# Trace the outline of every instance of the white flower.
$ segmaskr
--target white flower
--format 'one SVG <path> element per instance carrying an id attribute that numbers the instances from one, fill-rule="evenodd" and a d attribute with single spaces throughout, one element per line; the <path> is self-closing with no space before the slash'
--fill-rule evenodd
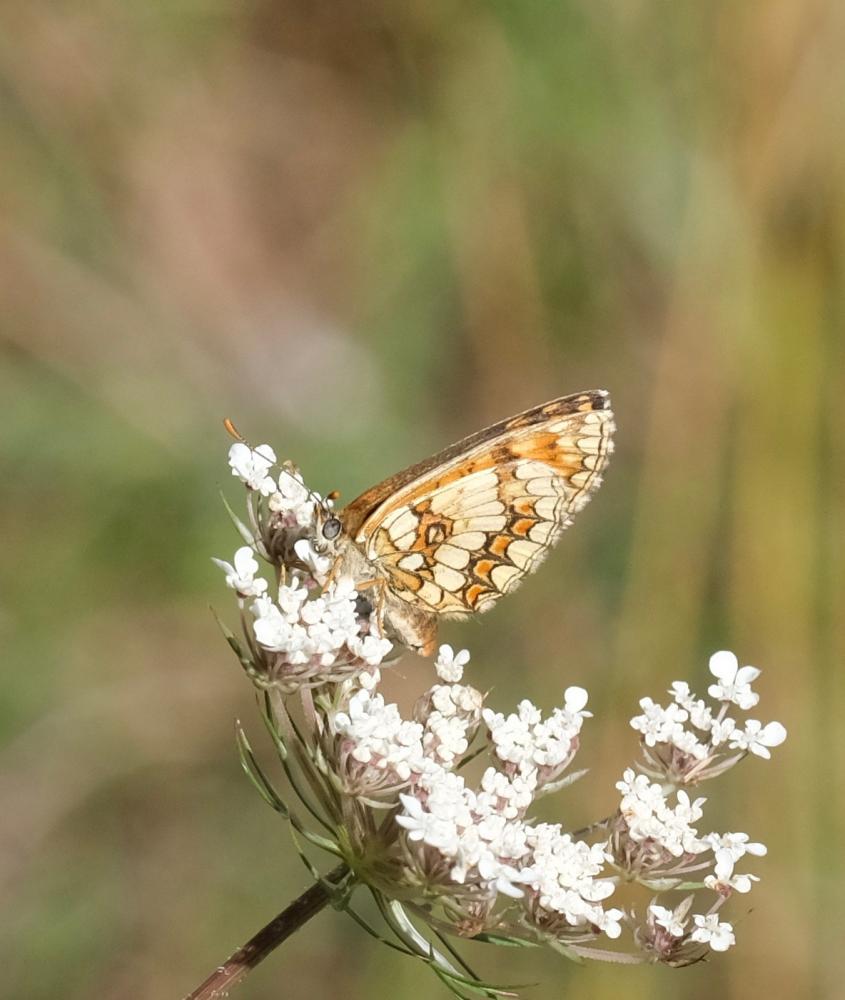
<path id="1" fill-rule="evenodd" d="M 283 585 L 279 587 L 277 601 L 279 607 L 292 623 L 299 618 L 300 610 L 307 600 L 308 594 L 307 590 L 299 585 L 299 581 L 295 576 L 289 585 Z"/>
<path id="2" fill-rule="evenodd" d="M 668 693 L 672 694 L 674 701 L 683 708 L 689 711 L 691 705 L 695 703 L 696 697 L 690 690 L 689 684 L 684 681 L 674 681 L 668 690 Z"/>
<path id="3" fill-rule="evenodd" d="M 278 607 L 268 599 L 264 601 L 256 601 L 252 607 L 253 612 L 259 611 L 253 623 L 253 629 L 257 642 L 266 649 L 272 651 L 281 651 L 288 650 L 294 637 L 294 627 Z M 300 628 L 300 635 L 304 637 L 304 630 Z"/>
<path id="4" fill-rule="evenodd" d="M 650 782 L 648 776 L 636 773 L 628 767 L 623 774 L 623 780 L 616 783 L 616 788 L 623 794 L 622 805 L 622 811 L 627 820 L 628 816 L 624 807 L 627 803 L 633 816 L 645 810 L 650 814 L 665 808 L 665 799 L 663 791 L 660 785 Z M 636 809 L 637 804 L 643 809 Z"/>
<path id="5" fill-rule="evenodd" d="M 358 675 L 357 680 L 360 687 L 372 692 L 377 688 L 381 680 L 381 673 L 377 668 L 370 672 L 363 671 Z"/>
<path id="6" fill-rule="evenodd" d="M 771 722 L 764 726 L 758 720 L 748 720 L 743 731 L 735 730 L 730 741 L 730 748 L 749 751 L 763 758 L 770 759 L 771 755 L 768 748 L 777 746 L 783 743 L 787 734 L 785 728 L 778 722 Z"/>
<path id="7" fill-rule="evenodd" d="M 314 577 L 318 582 L 324 580 L 330 571 L 332 564 L 332 558 L 317 551 L 310 539 L 301 538 L 294 545 L 294 550 L 296 555 L 309 569 Z"/>
<path id="8" fill-rule="evenodd" d="M 585 710 L 588 699 L 588 692 L 583 688 L 579 686 L 569 686 L 564 693 L 564 711 L 573 717 L 584 718 L 592 717 L 592 713 Z M 580 723 L 578 727 L 580 730 Z"/>
<path id="9" fill-rule="evenodd" d="M 419 799 L 412 795 L 400 794 L 399 798 L 404 808 L 404 813 L 396 816 L 396 822 L 407 830 L 407 835 L 410 841 L 420 841 L 439 850 L 448 856 L 453 856 L 457 853 L 460 842 L 459 833 L 455 822 L 450 818 L 439 816 L 426 810 Z"/>
<path id="10" fill-rule="evenodd" d="M 426 732 L 423 742 L 426 753 L 447 766 L 451 766 L 455 760 L 465 753 L 468 747 L 468 741 L 466 737 L 468 725 L 467 721 L 461 717 L 456 715 L 447 718 L 436 712 L 432 712 L 426 721 Z"/>
<path id="11" fill-rule="evenodd" d="M 667 741 L 683 752 L 699 760 L 702 760 L 709 756 L 710 751 L 708 746 L 701 743 L 693 732 L 685 729 L 679 725 L 675 725 L 667 735 Z"/>
<path id="12" fill-rule="evenodd" d="M 710 845 L 717 859 L 724 857 L 729 858 L 733 864 L 747 854 L 758 856 L 765 856 L 768 850 L 763 843 L 749 842 L 749 835 L 738 831 L 738 833 L 711 833 L 704 838 Z"/>
<path id="13" fill-rule="evenodd" d="M 492 767 L 488 767 L 483 774 L 480 785 L 481 790 L 476 795 L 476 810 L 480 816 L 500 816 L 507 820 L 515 819 L 522 815 L 531 804 L 537 784 L 533 775 L 527 778 L 517 775 L 513 779 Z"/>
<path id="14" fill-rule="evenodd" d="M 720 885 L 728 886 L 740 893 L 747 893 L 751 890 L 753 882 L 759 881 L 759 877 L 752 874 L 737 874 L 733 873 L 726 879 L 720 878 L 718 875 L 714 877 Z M 709 883 L 710 876 L 705 879 L 705 884 L 712 888 Z"/>
<path id="15" fill-rule="evenodd" d="M 523 700 L 518 707 L 518 713 L 513 713 L 506 717 L 489 709 L 484 709 L 482 715 L 495 746 L 497 755 L 502 761 L 519 765 L 533 766 L 533 754 L 534 748 L 533 727 L 540 723 L 541 712 L 529 700 Z"/>
<path id="16" fill-rule="evenodd" d="M 267 589 L 268 583 L 260 578 L 256 579 L 255 575 L 259 569 L 259 565 L 254 556 L 252 548 L 248 546 L 242 546 L 236 551 L 233 561 L 234 565 L 219 559 L 212 559 L 226 574 L 226 585 L 234 590 L 242 597 L 257 597 L 263 594 Z"/>
<path id="17" fill-rule="evenodd" d="M 610 938 L 615 939 L 621 935 L 621 920 L 624 916 L 624 910 L 613 908 L 605 911 L 600 907 L 596 907 L 591 911 L 590 922 L 596 926 Z"/>
<path id="18" fill-rule="evenodd" d="M 472 794 L 465 786 L 463 778 L 456 774 L 438 768 L 430 773 L 421 784 L 427 795 L 424 803 L 417 795 L 401 794 L 400 799 L 405 811 L 397 817 L 395 821 L 409 831 L 409 839 L 422 841 L 450 858 L 455 857 L 461 844 L 462 834 L 473 825 L 472 810 Z M 464 842 L 465 853 L 468 846 L 468 838 Z"/>
<path id="19" fill-rule="evenodd" d="M 268 473 L 270 469 L 276 462 L 276 454 L 270 445 L 263 444 L 254 449 L 243 443 L 239 442 L 232 445 L 229 451 L 229 463 L 233 475 L 237 476 L 249 489 L 257 491 L 266 496 L 276 491 L 276 482 Z"/>
<path id="20" fill-rule="evenodd" d="M 539 768 L 541 781 L 549 781 L 563 770 L 571 760 L 578 746 L 577 739 L 584 719 L 592 714 L 584 710 L 588 693 L 581 687 L 570 687 L 565 692 L 563 709 L 557 707 L 547 719 L 543 719 L 539 709 L 527 700 L 520 702 L 517 712 L 508 716 L 485 709 L 482 714 L 494 745 L 496 754 L 503 762 L 514 765 L 524 775 Z"/>
<path id="21" fill-rule="evenodd" d="M 421 742 L 423 730 L 420 724 L 403 720 L 396 704 L 386 704 L 383 696 L 362 687 L 351 696 L 346 712 L 337 712 L 332 720 L 335 733 L 348 739 L 352 758 L 379 771 L 390 772 L 398 782 L 408 782 L 414 773 L 419 773 L 425 768 Z"/>
<path id="22" fill-rule="evenodd" d="M 439 678 L 448 683 L 456 683 L 461 680 L 464 668 L 470 659 L 470 653 L 466 649 L 455 652 L 449 644 L 444 644 L 440 646 L 434 666 Z"/>
<path id="23" fill-rule="evenodd" d="M 426 705 L 426 711 L 434 710 L 447 717 L 459 714 L 470 718 L 474 724 L 479 719 L 483 703 L 483 695 L 473 687 L 459 684 L 445 684 L 432 687 L 427 695 L 431 705 Z"/>
<path id="24" fill-rule="evenodd" d="M 613 893 L 615 886 L 612 880 L 596 878 L 601 872 L 608 858 L 604 844 L 589 845 L 582 841 L 576 841 L 568 834 L 563 834 L 558 824 L 539 824 L 533 827 L 526 827 L 527 843 L 532 849 L 531 865 L 523 872 L 523 880 L 535 891 L 540 909 L 563 914 L 570 925 L 576 926 L 588 923 L 600 927 L 609 937 L 617 937 L 621 930 L 619 922 L 624 913 L 618 910 L 604 911 L 599 902 Z"/>
<path id="25" fill-rule="evenodd" d="M 715 866 L 714 874 L 705 877 L 704 882 L 706 887 L 718 892 L 724 892 L 728 889 L 732 889 L 740 893 L 745 893 L 749 892 L 754 881 L 760 881 L 757 876 L 749 874 L 733 874 L 733 863 L 730 859 L 722 857 Z"/>
<path id="26" fill-rule="evenodd" d="M 732 924 L 724 922 L 720 923 L 716 914 L 702 915 L 697 914 L 693 917 L 696 927 L 691 936 L 692 940 L 709 945 L 713 951 L 722 952 L 727 951 L 735 942 Z"/>
<path id="27" fill-rule="evenodd" d="M 645 775 L 635 776 L 633 770 L 627 769 L 617 787 L 623 794 L 619 808 L 632 840 L 637 842 L 652 841 L 659 845 L 675 858 L 687 854 L 700 854 L 708 848 L 709 844 L 700 839 L 691 824 L 701 818 L 704 797 L 691 802 L 686 792 L 681 790 L 676 793 L 677 804 L 671 808 L 660 785 L 650 782 Z"/>
<path id="28" fill-rule="evenodd" d="M 670 704 L 665 710 L 661 705 L 654 703 L 650 697 L 645 697 L 639 700 L 640 707 L 644 710 L 642 715 L 633 717 L 630 721 L 631 727 L 640 732 L 647 746 L 653 747 L 658 743 L 670 742 L 670 737 L 676 726 L 681 726 L 688 719 L 688 712 L 676 704 Z"/>
<path id="29" fill-rule="evenodd" d="M 685 934 L 686 919 L 682 919 L 677 915 L 677 911 L 668 909 L 656 904 L 651 904 L 648 909 L 655 924 L 665 929 L 672 937 L 681 937 Z"/>
<path id="30" fill-rule="evenodd" d="M 719 651 L 711 656 L 709 663 L 710 671 L 720 683 L 711 685 L 707 691 L 715 700 L 732 702 L 742 709 L 747 710 L 755 706 L 759 700 L 759 696 L 751 690 L 751 684 L 760 674 L 760 670 L 751 666 L 740 667 L 737 657 L 731 651 Z"/>
<path id="31" fill-rule="evenodd" d="M 713 723 L 712 711 L 703 699 L 691 700 L 687 707 L 690 717 L 690 721 L 695 728 L 703 731 L 707 731 L 711 730 Z"/>
<path id="32" fill-rule="evenodd" d="M 711 725 L 709 734 L 711 746 L 716 747 L 726 742 L 733 733 L 736 728 L 736 721 L 729 717 L 725 717 L 721 722 L 714 720 Z"/>
<path id="33" fill-rule="evenodd" d="M 707 887 L 717 892 L 724 893 L 728 890 L 734 890 L 740 893 L 745 893 L 749 892 L 754 881 L 760 881 L 757 876 L 746 874 L 734 874 L 735 851 L 730 848 L 715 849 L 716 862 L 713 875 L 707 876 L 704 881 Z M 718 835 L 711 835 L 707 839 L 709 843 L 713 844 L 714 839 L 719 840 Z M 745 853 L 746 845 L 741 845 L 742 852 Z M 758 849 L 763 845 L 751 845 Z"/>
<path id="34" fill-rule="evenodd" d="M 388 640 L 376 635 L 369 635 L 363 638 L 353 637 L 347 640 L 350 650 L 370 666 L 378 666 L 392 649 L 392 643 Z"/>
<path id="35" fill-rule="evenodd" d="M 296 525 L 307 528 L 313 527 L 314 521 L 314 514 L 316 505 L 319 501 L 319 496 L 309 491 L 304 484 L 300 472 L 282 468 L 278 478 L 278 485 L 269 496 L 268 503 L 270 510 L 288 516 L 291 522 Z"/>

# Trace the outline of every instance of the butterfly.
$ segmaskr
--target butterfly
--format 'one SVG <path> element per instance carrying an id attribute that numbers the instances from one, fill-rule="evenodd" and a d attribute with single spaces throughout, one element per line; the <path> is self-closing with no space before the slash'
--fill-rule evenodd
<path id="1" fill-rule="evenodd" d="M 367 490 L 339 512 L 321 507 L 316 529 L 319 548 L 334 561 L 330 578 L 352 577 L 359 592 L 373 588 L 379 620 L 403 644 L 428 656 L 434 649 L 440 619 L 464 618 L 487 610 L 537 568 L 597 487 L 613 447 L 614 420 L 607 391 L 595 390 L 565 396 L 527 410 L 480 431 Z"/>

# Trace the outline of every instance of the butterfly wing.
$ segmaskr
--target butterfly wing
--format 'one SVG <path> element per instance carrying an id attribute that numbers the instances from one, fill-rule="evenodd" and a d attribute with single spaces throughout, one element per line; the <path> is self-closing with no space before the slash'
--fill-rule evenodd
<path id="1" fill-rule="evenodd" d="M 422 609 L 456 618 L 487 609 L 503 594 L 511 591 L 537 567 L 599 484 L 612 447 L 613 419 L 607 392 L 595 391 L 555 399 L 481 431 L 376 486 L 351 503 L 340 515 L 349 536 L 386 578 L 394 595 Z"/>

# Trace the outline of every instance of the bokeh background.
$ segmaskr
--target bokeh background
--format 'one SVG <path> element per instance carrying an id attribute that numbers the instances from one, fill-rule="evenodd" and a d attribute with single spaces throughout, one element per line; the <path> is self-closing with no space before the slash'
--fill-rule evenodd
<path id="1" fill-rule="evenodd" d="M 501 709 L 526 696 L 550 709 L 571 682 L 588 686 L 596 718 L 587 725 L 580 762 L 593 773 L 556 803 L 559 817 L 574 828 L 609 811 L 617 777 L 636 749 L 627 721 L 641 695 L 659 696 L 675 677 L 704 688 L 708 653 L 726 646 L 763 669 L 761 718 L 782 720 L 791 736 L 770 764 L 755 759 L 709 787 L 708 828 L 745 830 L 771 846 L 752 897 L 731 902 L 739 946 L 725 958 L 685 970 L 572 965 L 542 953 L 469 952 L 494 981 L 540 981 L 530 997 L 711 998 L 840 997 L 845 974 L 843 743 L 845 624 L 845 253 L 845 7 L 836 0 L 769 0 L 650 3 L 645 0 L 466 0 L 462 3 L 298 0 L 49 3 L 35 0 L 0 11 L 0 368 L 3 549 L 0 868 L 2 996 L 30 998 L 179 998 L 307 883 L 284 828 L 241 775 L 232 736 L 237 715 L 261 737 L 250 688 L 217 631 L 208 608 L 231 609 L 212 555 L 228 557 L 237 543 L 217 493 L 241 498 L 226 466 L 222 416 L 301 464 L 309 484 L 351 497 L 377 480 L 490 421 L 561 393 L 608 387 L 618 415 L 617 451 L 602 489 L 537 577 L 480 623 L 451 624 L 444 637 L 473 651 L 473 678 Z M 339 914 L 328 911 L 250 977 L 239 997 L 445 997 L 423 968 L 378 947 Z M 429 681 L 422 664 L 407 663 L 391 678 L 391 692 L 409 700 Z"/>

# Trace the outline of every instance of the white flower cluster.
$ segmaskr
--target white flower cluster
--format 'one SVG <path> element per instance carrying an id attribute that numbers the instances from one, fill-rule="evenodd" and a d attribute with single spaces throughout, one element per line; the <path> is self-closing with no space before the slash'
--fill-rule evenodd
<path id="1" fill-rule="evenodd" d="M 227 586 L 235 590 L 242 608 L 253 598 L 243 619 L 248 649 L 237 648 L 242 664 L 256 684 L 288 691 L 331 681 L 338 682 L 360 673 L 362 686 L 394 647 L 381 633 L 376 613 L 361 613 L 354 581 L 343 578 L 326 584 L 332 561 L 314 545 L 319 511 L 325 516 L 332 503 L 306 487 L 299 472 L 289 463 L 282 463 L 277 475 L 270 474 L 278 462 L 271 445 L 250 446 L 239 440 L 228 449 L 231 472 L 247 487 L 247 524 L 232 516 L 240 533 L 248 543 L 237 550 L 232 563 L 217 559 L 213 560 L 225 573 Z M 268 562 L 283 582 L 276 591 L 259 574 L 257 555 Z"/>
<path id="2" fill-rule="evenodd" d="M 632 769 L 626 769 L 622 780 L 615 785 L 622 795 L 619 811 L 627 827 L 627 833 L 631 840 L 638 843 L 648 842 L 666 852 L 674 858 L 699 854 L 707 850 L 709 845 L 699 838 L 692 824 L 698 821 L 703 815 L 701 807 L 705 801 L 703 797 L 692 801 L 684 790 L 675 793 L 675 805 L 670 804 L 668 796 L 659 784 L 651 783 L 646 775 L 636 775 Z"/>
<path id="3" fill-rule="evenodd" d="M 690 873 L 711 868 L 701 884 L 719 895 L 710 913 L 693 915 L 694 931 L 686 932 L 688 904 L 672 912 L 655 904 L 650 909 L 649 930 L 644 939 L 661 960 L 681 964 L 695 959 L 693 945 L 707 945 L 714 950 L 725 950 L 735 942 L 731 924 L 719 922 L 713 910 L 734 892 L 748 893 L 757 876 L 735 872 L 735 865 L 745 854 L 761 856 L 767 852 L 764 845 L 751 842 L 745 833 L 711 833 L 701 836 L 694 825 L 702 818 L 703 797 L 694 800 L 677 784 L 691 784 L 721 773 L 738 762 L 748 751 L 768 759 L 771 748 L 782 743 L 787 734 L 781 723 L 748 720 L 743 727 L 727 715 L 730 704 L 747 711 L 760 700 L 750 685 L 761 674 L 755 667 L 741 667 L 735 655 L 723 650 L 710 658 L 710 670 L 718 682 L 710 685 L 708 693 L 721 704 L 715 709 L 694 695 L 686 682 L 675 681 L 669 689 L 674 701 L 666 709 L 645 697 L 639 702 L 643 713 L 631 719 L 631 726 L 641 734 L 646 774 L 628 768 L 616 786 L 622 796 L 616 819 L 611 822 L 609 846 L 617 867 L 651 884 L 676 883 Z"/>
<path id="4" fill-rule="evenodd" d="M 560 937 L 590 938 L 600 931 L 615 939 L 621 932 L 622 910 L 603 908 L 602 903 L 616 888 L 613 879 L 598 877 L 609 859 L 603 844 L 589 846 L 562 832 L 560 825 L 527 823 L 521 819 L 533 799 L 535 781 L 516 776 L 511 778 L 490 766 L 483 774 L 478 792 L 467 787 L 463 777 L 452 772 L 426 775 L 413 793 L 399 796 L 405 811 L 396 820 L 407 832 L 408 840 L 434 849 L 436 856 L 447 860 L 449 878 L 460 885 L 471 883 L 487 895 L 486 906 L 492 908 L 497 893 L 522 901 L 528 918 L 541 930 L 555 933 Z M 436 873 L 439 865 L 436 860 L 430 870 Z"/>
<path id="5" fill-rule="evenodd" d="M 334 730 L 341 740 L 339 762 L 341 772 L 354 777 L 354 784 L 347 788 L 352 792 L 365 793 L 370 796 L 404 786 L 415 776 L 419 777 L 433 767 L 423 750 L 423 727 L 420 723 L 403 720 L 396 704 L 387 704 L 383 696 L 363 688 L 352 694 L 345 711 L 337 712 L 333 718 Z"/>
<path id="6" fill-rule="evenodd" d="M 321 502 L 320 496 L 307 489 L 299 472 L 283 467 L 276 479 L 269 471 L 277 464 L 276 454 L 270 445 L 263 444 L 253 448 L 242 442 L 237 442 L 229 449 L 229 464 L 233 475 L 240 479 L 249 489 L 267 498 L 269 510 L 281 515 L 286 526 L 308 528 L 313 525 L 316 506 Z"/>
<path id="7" fill-rule="evenodd" d="M 458 684 L 434 685 L 414 710 L 418 721 L 404 721 L 396 704 L 387 704 L 381 694 L 374 693 L 365 686 L 351 695 L 346 710 L 334 714 L 333 729 L 342 738 L 340 759 L 347 786 L 371 798 L 432 776 L 437 776 L 453 766 L 466 751 L 477 726 L 482 702 L 481 694 L 471 687 Z M 469 659 L 469 652 L 453 653 L 451 647 L 443 645 L 437 663 L 438 673 L 460 678 L 463 666 Z"/>
<path id="8" fill-rule="evenodd" d="M 757 876 L 746 874 L 734 874 L 734 865 L 747 854 L 754 856 L 765 856 L 767 849 L 762 843 L 750 842 L 747 833 L 711 833 L 704 838 L 715 855 L 714 874 L 705 878 L 705 886 L 726 896 L 731 889 L 741 893 L 749 893 L 753 882 L 759 880 Z"/>
<path id="9" fill-rule="evenodd" d="M 739 757 L 718 759 L 727 750 L 749 751 L 761 757 L 770 758 L 769 748 L 779 745 L 786 737 L 786 729 L 777 721 L 765 725 L 751 718 L 742 726 L 726 714 L 730 704 L 745 711 L 757 704 L 759 697 L 751 688 L 751 684 L 761 673 L 756 667 L 740 666 L 736 656 L 728 651 L 719 651 L 710 658 L 710 670 L 718 682 L 708 687 L 708 694 L 721 704 L 718 712 L 691 692 L 687 682 L 676 681 L 669 688 L 674 702 L 665 708 L 646 697 L 640 700 L 641 714 L 631 719 L 631 726 L 640 733 L 644 746 L 653 752 L 645 754 L 649 763 L 668 778 L 691 783 L 715 776 L 734 764 Z"/>
<path id="10" fill-rule="evenodd" d="M 617 938 L 621 932 L 622 909 L 612 908 L 605 911 L 600 903 L 614 892 L 616 883 L 611 879 L 598 877 L 611 859 L 604 844 L 589 845 L 585 842 L 575 840 L 568 834 L 563 833 L 559 824 L 541 824 L 527 828 L 527 840 L 532 850 L 531 866 L 522 874 L 522 880 L 528 884 L 536 895 L 533 914 L 535 920 L 542 926 L 555 926 L 554 914 L 560 914 L 569 926 L 576 928 L 596 927 L 611 938 Z"/>
<path id="11" fill-rule="evenodd" d="M 285 661 L 293 666 L 312 662 L 322 667 L 329 667 L 348 654 L 372 666 L 379 665 L 392 647 L 389 641 L 377 635 L 360 636 L 361 626 L 356 611 L 357 592 L 351 580 L 345 577 L 327 588 L 321 596 L 309 600 L 308 591 L 296 583 L 279 586 L 277 602 L 266 596 L 258 597 L 250 609 L 254 617 L 253 628 L 256 640 L 265 650 L 285 654 Z"/>
<path id="12" fill-rule="evenodd" d="M 619 934 L 621 910 L 604 910 L 600 902 L 613 892 L 613 880 L 597 878 L 608 858 L 604 845 L 590 847 L 549 824 L 532 825 L 523 820 L 545 775 L 557 776 L 573 756 L 585 712 L 587 693 L 581 688 L 567 689 L 564 707 L 545 720 L 533 705 L 523 701 L 517 715 L 505 716 L 481 710 L 481 693 L 459 682 L 470 654 L 442 646 L 435 663 L 439 677 L 452 683 L 437 684 L 416 704 L 416 722 L 404 721 L 396 705 L 386 704 L 382 696 L 360 689 L 351 696 L 346 710 L 335 714 L 333 726 L 338 735 L 345 786 L 369 798 L 403 787 L 399 795 L 402 810 L 396 818 L 405 838 L 408 863 L 424 880 L 460 897 L 466 891 L 485 912 L 493 906 L 498 894 L 523 900 L 524 909 L 536 925 L 587 938 L 602 930 L 613 938 Z M 487 766 L 476 789 L 453 770 L 465 753 L 483 714 L 499 767 Z"/>
<path id="13" fill-rule="evenodd" d="M 462 677 L 464 667 L 468 662 L 471 655 L 464 649 L 456 653 L 451 646 L 443 644 L 440 648 L 434 665 L 439 677 L 448 683 L 434 685 L 418 702 L 414 710 L 414 715 L 424 726 L 423 747 L 427 756 L 446 767 L 452 767 L 466 751 L 476 732 L 480 721 L 483 702 L 481 694 L 475 688 L 458 683 Z"/>
<path id="14" fill-rule="evenodd" d="M 619 810 L 619 824 L 610 839 L 616 863 L 629 871 L 647 879 L 677 875 L 707 867 L 711 863 L 699 857 L 711 851 L 715 862 L 713 872 L 704 879 L 704 886 L 726 896 L 732 891 L 743 893 L 749 892 L 757 876 L 734 873 L 734 865 L 746 854 L 761 856 L 767 852 L 764 844 L 750 843 L 747 833 L 710 833 L 701 837 L 693 825 L 702 818 L 704 797 L 692 801 L 684 790 L 675 791 L 650 781 L 647 776 L 628 768 L 616 786 L 622 794 Z"/>
<path id="15" fill-rule="evenodd" d="M 377 632 L 374 614 L 365 619 L 359 617 L 356 604 L 357 594 L 351 579 L 341 579 L 325 589 L 320 596 L 309 598 L 309 591 L 294 578 L 290 584 L 279 586 L 275 600 L 268 594 L 268 581 L 256 576 L 259 567 L 250 546 L 242 546 L 235 554 L 232 564 L 218 559 L 213 560 L 226 572 L 226 584 L 236 591 L 242 605 L 247 597 L 255 598 L 250 605 L 252 648 L 256 662 L 252 664 L 252 676 L 265 684 L 284 688 L 331 678 L 340 679 L 358 670 L 377 667 L 392 650 L 392 643 Z"/>
<path id="16" fill-rule="evenodd" d="M 514 864 L 529 853 L 523 823 L 506 818 L 508 814 L 519 815 L 521 803 L 530 804 L 531 796 L 518 780 L 513 783 L 493 768 L 488 768 L 482 779 L 479 794 L 467 787 L 462 776 L 443 768 L 426 774 L 410 793 L 399 795 L 404 811 L 396 821 L 406 830 L 408 840 L 433 847 L 440 857 L 447 860 L 449 878 L 460 886 L 470 880 L 489 891 L 492 899 L 498 891 L 513 897 L 522 897 L 520 869 Z"/>
<path id="17" fill-rule="evenodd" d="M 720 922 L 716 913 L 692 915 L 694 930 L 688 934 L 687 927 L 689 920 L 687 915 L 688 905 L 684 904 L 673 910 L 652 903 L 648 909 L 648 919 L 654 935 L 652 945 L 658 952 L 668 956 L 674 951 L 681 952 L 686 941 L 708 946 L 713 951 L 724 952 L 736 943 L 732 925 L 727 922 Z"/>
<path id="18" fill-rule="evenodd" d="M 549 718 L 543 719 L 540 710 L 527 700 L 520 702 L 517 712 L 507 716 L 485 709 L 482 713 L 498 758 L 503 762 L 507 771 L 536 779 L 537 783 L 542 785 L 558 776 L 570 763 L 578 748 L 578 738 L 584 718 L 592 716 L 585 709 L 588 696 L 584 688 L 573 686 L 566 689 L 564 696 L 564 707 L 555 709 Z"/>
<path id="19" fill-rule="evenodd" d="M 229 452 L 229 464 L 233 475 L 239 478 L 249 489 L 260 493 L 264 496 L 268 496 L 276 490 L 276 481 L 269 473 L 271 468 L 276 464 L 277 460 L 274 450 L 269 444 L 263 444 L 253 448 L 241 441 L 231 446 Z"/>
<path id="20" fill-rule="evenodd" d="M 758 877 L 736 870 L 744 856 L 763 856 L 767 849 L 743 833 L 698 833 L 705 798 L 692 798 L 686 789 L 725 771 L 750 753 L 764 758 L 787 737 L 781 723 L 733 719 L 732 707 L 747 713 L 760 699 L 751 687 L 761 672 L 722 650 L 710 658 L 709 702 L 696 696 L 685 681 L 673 682 L 667 708 L 645 697 L 630 724 L 640 735 L 643 764 L 627 769 L 616 786 L 622 799 L 612 816 L 573 835 L 557 824 L 531 822 L 528 813 L 537 798 L 569 783 L 574 775 L 564 775 L 578 750 L 589 695 L 582 687 L 567 687 L 562 705 L 547 716 L 526 699 L 509 715 L 485 708 L 482 693 L 461 681 L 470 653 L 441 645 L 434 664 L 439 679 L 417 700 L 410 719 L 378 691 L 379 668 L 394 647 L 380 632 L 378 611 L 359 598 L 353 579 L 329 580 L 332 561 L 319 537 L 331 504 L 307 488 L 294 466 L 278 462 L 269 444 L 253 448 L 240 441 L 229 449 L 230 470 L 247 487 L 247 525 L 232 516 L 245 542 L 230 562 L 214 559 L 239 602 L 246 646 L 226 635 L 257 686 L 278 688 L 283 695 L 310 687 L 279 734 L 301 744 L 285 761 L 299 761 L 308 778 L 302 788 L 326 787 L 313 803 L 292 783 L 312 813 L 325 811 L 325 823 L 358 876 L 387 900 L 425 902 L 434 927 L 472 936 L 484 930 L 519 940 L 551 941 L 559 951 L 589 957 L 611 956 L 586 946 L 600 934 L 614 940 L 629 923 L 641 958 L 683 966 L 735 944 L 733 925 L 720 920 L 717 911 L 733 893 L 748 893 Z M 639 881 L 653 893 L 686 887 L 691 893 L 673 910 L 653 900 L 641 917 L 607 903 L 621 879 Z M 488 763 L 476 782 L 461 768 L 488 750 Z M 277 587 L 260 576 L 257 556 L 266 560 L 283 583 Z M 691 913 L 695 901 L 709 892 L 715 900 L 706 913 Z M 605 839 L 591 844 L 583 835 L 600 828 Z M 273 701 L 273 711 L 286 718 L 286 700 Z"/>

